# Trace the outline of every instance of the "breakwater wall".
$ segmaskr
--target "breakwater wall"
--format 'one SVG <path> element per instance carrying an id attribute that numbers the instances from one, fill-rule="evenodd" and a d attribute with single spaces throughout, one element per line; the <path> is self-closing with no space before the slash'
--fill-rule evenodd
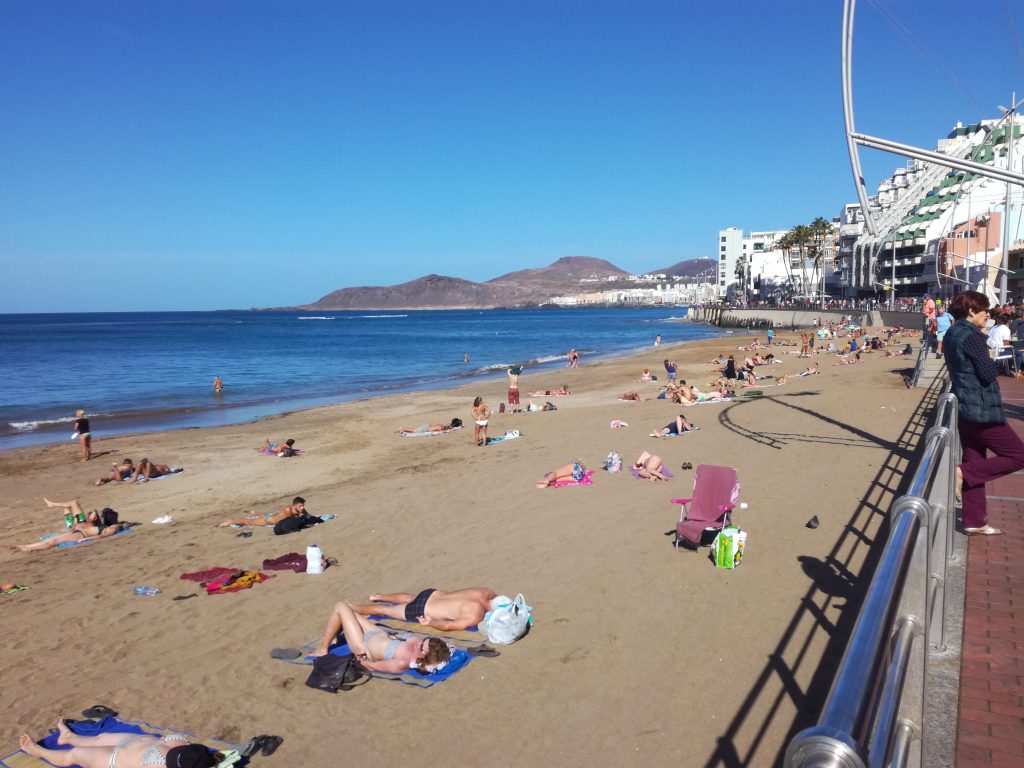
<path id="1" fill-rule="evenodd" d="M 816 322 L 839 322 L 845 317 L 850 317 L 854 324 L 868 327 L 879 326 L 902 326 L 916 330 L 923 329 L 923 315 L 919 312 L 908 312 L 881 310 L 838 309 L 834 310 L 766 308 L 746 309 L 714 307 L 689 307 L 686 316 L 687 321 L 709 323 L 723 328 L 780 329 L 793 329 L 811 327 Z"/>

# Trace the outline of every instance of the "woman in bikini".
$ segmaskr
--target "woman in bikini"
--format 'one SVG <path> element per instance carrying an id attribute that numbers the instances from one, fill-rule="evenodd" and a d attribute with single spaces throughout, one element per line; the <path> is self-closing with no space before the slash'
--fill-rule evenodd
<path id="1" fill-rule="evenodd" d="M 202 745 L 192 743 L 183 736 L 175 735 L 158 736 L 149 734 L 106 733 L 93 736 L 83 736 L 73 733 L 62 720 L 57 720 L 57 744 L 73 747 L 67 750 L 52 750 L 39 746 L 26 733 L 20 737 L 19 746 L 26 753 L 46 761 L 55 766 L 80 766 L 84 768 L 138 768 L 187 766 L 191 768 L 211 768 L 219 763 L 222 756 Z"/>
<path id="2" fill-rule="evenodd" d="M 167 465 L 153 463 L 147 458 L 143 458 L 137 467 L 132 480 L 137 480 L 141 477 L 144 482 L 171 474 L 171 467 Z"/>
<path id="3" fill-rule="evenodd" d="M 115 463 L 108 474 L 96 480 L 95 485 L 98 486 L 111 482 L 129 480 L 135 471 L 135 467 L 131 458 L 124 458 L 120 465 Z"/>
<path id="4" fill-rule="evenodd" d="M 586 475 L 587 468 L 585 463 L 578 459 L 571 463 L 546 474 L 544 479 L 537 481 L 534 485 L 539 489 L 553 486 L 559 483 L 568 482 L 580 483 Z"/>
<path id="5" fill-rule="evenodd" d="M 246 517 L 227 520 L 219 524 L 218 527 L 227 527 L 233 525 L 262 527 L 267 526 L 272 526 L 288 517 L 306 515 L 305 500 L 301 497 L 294 497 L 292 504 L 285 506 L 280 512 L 272 512 L 260 515 L 254 511 L 249 511 Z"/>
<path id="6" fill-rule="evenodd" d="M 647 479 L 651 482 L 655 482 L 658 480 L 670 480 L 663 472 L 664 466 L 662 460 L 657 455 L 653 455 L 646 451 L 643 451 L 634 464 L 634 468 L 639 477 Z"/>
<path id="7" fill-rule="evenodd" d="M 486 446 L 487 440 L 487 428 L 489 417 L 491 413 L 489 409 L 483 402 L 483 398 L 478 396 L 474 399 L 472 411 L 471 411 L 474 421 L 474 440 L 477 447 Z"/>
<path id="8" fill-rule="evenodd" d="M 48 508 L 58 507 L 66 510 L 77 517 L 85 517 L 85 522 L 78 522 L 66 533 L 27 545 L 14 545 L 10 548 L 15 551 L 27 552 L 47 550 L 65 542 L 79 542 L 88 539 L 108 537 L 122 530 L 124 526 L 118 523 L 104 526 L 102 513 L 95 509 L 85 515 L 78 500 L 66 502 L 54 502 L 44 499 Z"/>
<path id="9" fill-rule="evenodd" d="M 366 618 L 356 613 L 349 602 L 340 602 L 335 605 L 320 643 L 311 656 L 325 656 L 341 630 L 352 652 L 359 660 L 361 665 L 370 670 L 392 673 L 401 673 L 409 669 L 415 669 L 423 674 L 440 671 L 450 659 L 450 649 L 443 639 L 435 637 L 426 638 L 420 635 L 392 630 L 376 625 Z"/>

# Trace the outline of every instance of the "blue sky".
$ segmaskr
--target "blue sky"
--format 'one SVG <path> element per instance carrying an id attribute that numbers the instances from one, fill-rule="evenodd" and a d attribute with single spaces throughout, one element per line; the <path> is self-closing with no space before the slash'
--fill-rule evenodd
<path id="1" fill-rule="evenodd" d="M 395 284 L 433 272 L 481 281 L 576 254 L 603 258 L 632 272 L 715 254 L 719 228 L 783 228 L 837 214 L 843 203 L 855 200 L 843 135 L 838 72 L 842 0 L 441 0 L 122 2 L 3 0 L 0 17 L 0 312 L 208 309 L 301 304 L 346 286 Z M 958 121 L 993 117 L 1015 88 L 1024 95 L 1024 1 L 859 0 L 856 26 L 855 97 L 858 130 L 929 148 Z M 905 160 L 865 150 L 865 173 L 872 184 Z"/>

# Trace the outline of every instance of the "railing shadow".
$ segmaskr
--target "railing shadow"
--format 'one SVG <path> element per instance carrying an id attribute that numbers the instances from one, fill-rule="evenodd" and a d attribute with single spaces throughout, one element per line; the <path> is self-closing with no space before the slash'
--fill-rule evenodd
<path id="1" fill-rule="evenodd" d="M 793 615 L 732 720 L 718 738 L 716 748 L 705 763 L 705 768 L 739 768 L 752 765 L 781 765 L 788 742 L 799 731 L 816 724 L 889 534 L 887 514 L 892 501 L 907 492 L 916 463 L 924 447 L 922 439 L 945 383 L 939 379 L 930 386 L 896 442 L 883 440 L 854 426 L 837 421 L 797 405 L 784 396 L 771 398 L 777 403 L 789 406 L 846 430 L 857 443 L 870 443 L 889 449 L 889 455 L 872 480 L 825 559 L 806 557 L 797 558 L 810 583 Z M 780 448 L 796 436 L 752 433 L 736 424 L 727 412 L 720 415 L 721 424 L 758 443 Z M 784 728 L 786 733 L 774 754 L 761 754 L 766 735 L 777 734 Z M 820 661 L 810 653 L 821 631 L 828 636 Z M 805 676 L 805 664 L 817 664 L 805 688 L 798 681 Z M 797 710 L 794 717 L 784 714 L 783 705 L 788 701 Z M 855 573 L 850 565 L 863 555 L 863 563 Z M 829 618 L 839 609 L 839 618 Z"/>

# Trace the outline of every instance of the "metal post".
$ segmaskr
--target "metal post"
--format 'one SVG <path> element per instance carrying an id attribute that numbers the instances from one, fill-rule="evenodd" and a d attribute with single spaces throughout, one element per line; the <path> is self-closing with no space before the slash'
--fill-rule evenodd
<path id="1" fill-rule="evenodd" d="M 896 274 L 896 240 L 892 239 L 892 273 L 890 293 L 890 311 L 895 311 L 895 298 L 896 290 L 895 286 Z"/>
<path id="2" fill-rule="evenodd" d="M 1008 283 L 1010 222 L 1011 184 L 1007 180 L 1003 219 L 1002 254 L 1001 266 L 1002 270 L 999 281 L 1000 289 L 1000 304 L 1006 304 Z M 1008 113 L 1009 132 L 1007 158 L 1007 170 L 1013 172 L 1013 158 L 1015 123 L 1014 111 L 1017 105 L 1014 91 L 1011 97 L 1011 107 Z"/>

